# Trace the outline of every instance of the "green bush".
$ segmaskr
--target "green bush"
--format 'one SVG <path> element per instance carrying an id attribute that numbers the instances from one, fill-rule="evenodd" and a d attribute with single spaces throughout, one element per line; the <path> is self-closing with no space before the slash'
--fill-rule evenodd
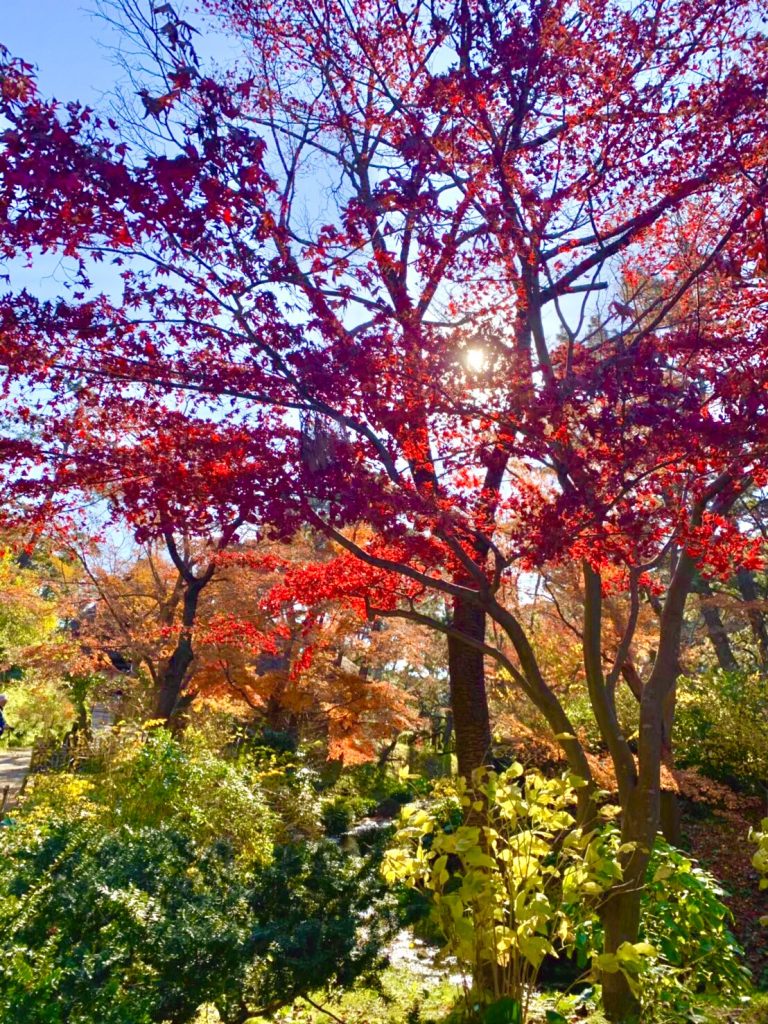
<path id="1" fill-rule="evenodd" d="M 360 764 L 348 768 L 328 787 L 318 786 L 322 791 L 320 810 L 323 826 L 327 835 L 337 837 L 343 835 L 362 819 L 373 814 L 379 806 L 384 810 L 384 817 L 394 818 L 400 808 L 416 798 L 430 794 L 430 781 L 405 769 L 397 773 L 383 769 L 375 764 Z"/>
<path id="2" fill-rule="evenodd" d="M 280 830 L 262 792 L 251 787 L 246 771 L 223 761 L 194 742 L 186 748 L 162 731 L 129 740 L 104 775 L 52 774 L 36 778 L 12 825 L 0 829 L 0 1020 L 7 1024 L 187 1024 L 202 1003 L 214 1004 L 224 1021 L 241 1020 L 246 1011 L 271 1010 L 329 982 L 348 983 L 372 968 L 395 920 L 384 900 L 375 858 L 345 858 L 334 842 L 277 843 Z"/>
<path id="3" fill-rule="evenodd" d="M 153 729 L 147 734 L 127 734 L 104 773 L 96 778 L 90 798 L 100 805 L 108 824 L 116 828 L 124 824 L 134 827 L 150 826 L 160 822 L 176 828 L 201 844 L 222 840 L 229 842 L 238 859 L 266 861 L 270 856 L 272 840 L 276 830 L 275 817 L 264 798 L 256 779 L 246 770 L 219 756 L 192 733 L 180 743 L 166 729 Z"/>
<path id="4" fill-rule="evenodd" d="M 652 994 L 656 1002 L 669 1010 L 674 1006 L 682 1018 L 690 1011 L 694 994 L 703 993 L 734 997 L 744 992 L 749 985 L 750 973 L 743 965 L 744 953 L 731 931 L 732 915 L 722 901 L 723 892 L 715 878 L 690 858 L 659 837 L 653 851 L 641 908 L 641 936 L 654 946 L 658 953 L 654 983 L 645 1000 Z"/>
<path id="5" fill-rule="evenodd" d="M 274 817 L 275 841 L 286 844 L 319 838 L 323 833 L 320 802 L 317 792 L 317 780 L 315 771 L 305 764 L 299 754 L 286 755 L 260 750 L 257 757 L 250 755 L 241 760 L 242 766 L 250 775 Z"/>
<path id="6" fill-rule="evenodd" d="M 31 747 L 36 741 L 61 742 L 75 720 L 75 710 L 64 687 L 49 680 L 38 677 L 33 671 L 27 671 L 20 682 L 2 684 L 9 700 L 4 715 L 14 730 L 6 734 L 9 747 Z"/>
<path id="7" fill-rule="evenodd" d="M 237 1003 L 247 958 L 251 922 L 245 878 L 238 873 L 230 846 L 225 842 L 202 846 L 169 826 L 107 826 L 103 819 L 84 814 L 77 820 L 59 820 L 45 826 L 30 819 L 6 829 L 0 847 L 0 1016 L 5 1024 L 143 1024 L 168 1021 L 179 1024 L 192 1020 L 200 1004 L 211 1001 L 224 1010 Z"/>
<path id="8" fill-rule="evenodd" d="M 370 801 L 363 797 L 339 795 L 327 800 L 323 801 L 321 805 L 321 819 L 327 835 L 332 836 L 340 836 L 349 831 L 354 823 L 364 817 L 371 809 Z"/>
<path id="9" fill-rule="evenodd" d="M 644 1021 L 688 1021 L 697 997 L 702 994 L 723 996 L 732 999 L 747 991 L 750 984 L 750 971 L 743 965 L 744 953 L 730 930 L 732 915 L 720 898 L 724 894 L 714 877 L 681 852 L 659 837 L 654 847 L 641 900 L 640 940 L 633 948 L 626 944 L 615 953 L 598 955 L 593 962 L 604 971 L 622 971 L 642 1004 Z M 602 929 L 595 919 L 592 937 L 595 946 L 602 943 Z M 617 848 L 620 840 L 615 831 L 609 841 Z"/>
<path id="10" fill-rule="evenodd" d="M 212 1003 L 225 1020 L 241 1017 L 245 1006 L 254 1012 L 271 1011 L 329 982 L 346 985 L 377 968 L 391 917 L 379 907 L 375 916 L 368 916 L 376 897 L 370 891 L 371 865 L 347 860 L 331 842 L 278 849 L 275 861 L 244 874 L 226 841 L 202 846 L 167 826 L 105 829 L 103 820 L 85 817 L 44 828 L 15 827 L 12 842 L 3 841 L 0 877 L 0 1018 L 7 1024 L 145 1024 L 168 1021 L 180 1024 L 193 1020 L 200 1004 Z"/>
<path id="11" fill-rule="evenodd" d="M 707 673 L 680 680 L 678 689 L 675 724 L 676 761 L 680 767 L 696 767 L 712 778 L 753 790 L 768 783 L 768 687 L 762 675 L 714 670 Z"/>
<path id="12" fill-rule="evenodd" d="M 749 987 L 749 971 L 742 966 L 744 954 L 730 930 L 731 918 L 716 880 L 689 858 L 659 838 L 652 856 L 641 904 L 641 925 L 637 943 L 624 943 L 615 953 L 605 954 L 598 909 L 603 895 L 620 877 L 618 853 L 621 842 L 620 832 L 611 822 L 586 835 L 576 828 L 571 812 L 574 794 L 570 777 L 548 778 L 514 764 L 505 774 L 486 773 L 471 787 L 441 783 L 435 786 L 430 804 L 405 808 L 394 844 L 383 863 L 386 878 L 427 899 L 448 948 L 474 976 L 473 1002 L 493 1002 L 523 1020 L 543 956 L 570 954 L 581 969 L 592 966 L 592 973 L 622 971 L 643 1003 L 644 1020 L 685 1020 L 698 993 L 736 997 Z M 406 900 L 405 912 L 417 913 L 421 908 Z"/>
<path id="13" fill-rule="evenodd" d="M 379 855 L 361 859 L 345 857 L 336 843 L 325 840 L 277 849 L 274 861 L 262 870 L 252 896 L 252 911 L 258 924 L 253 934 L 255 959 L 245 991 L 247 1003 L 269 1013 L 300 994 L 317 989 L 332 981 L 336 986 L 347 987 L 360 977 L 372 977 L 384 962 L 380 952 L 397 927 L 394 904 L 378 877 Z"/>

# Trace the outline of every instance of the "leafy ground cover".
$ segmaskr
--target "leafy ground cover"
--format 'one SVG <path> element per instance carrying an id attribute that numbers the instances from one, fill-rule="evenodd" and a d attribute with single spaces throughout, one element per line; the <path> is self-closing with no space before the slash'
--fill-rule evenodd
<path id="1" fill-rule="evenodd" d="M 768 890 L 759 890 L 759 874 L 752 864 L 755 847 L 745 841 L 749 828 L 757 823 L 756 808 L 748 803 L 736 801 L 734 808 L 715 809 L 689 805 L 683 821 L 684 840 L 694 856 L 721 881 L 724 888 L 723 900 L 733 913 L 733 929 L 745 951 L 747 964 L 752 972 L 754 982 L 759 989 L 768 989 L 768 933 L 759 919 L 768 913 Z"/>
<path id="2" fill-rule="evenodd" d="M 346 1024 L 462 1024 L 466 1019 L 465 1004 L 461 988 L 454 984 L 427 979 L 402 967 L 390 968 L 382 973 L 377 988 L 361 985 L 344 992 L 319 991 L 309 994 L 314 1006 L 304 998 L 279 1011 L 273 1018 L 253 1017 L 247 1024 L 326 1024 L 335 1019 Z M 698 1000 L 690 1018 L 691 1024 L 766 1024 L 768 1020 L 768 993 L 756 993 L 735 1004 L 725 1004 L 704 996 Z M 532 1006 L 531 1024 L 549 1024 L 559 1014 L 569 1024 L 606 1024 L 606 1018 L 591 999 L 565 998 L 539 995 Z M 216 1024 L 215 1016 L 202 1014 L 198 1024 Z"/>

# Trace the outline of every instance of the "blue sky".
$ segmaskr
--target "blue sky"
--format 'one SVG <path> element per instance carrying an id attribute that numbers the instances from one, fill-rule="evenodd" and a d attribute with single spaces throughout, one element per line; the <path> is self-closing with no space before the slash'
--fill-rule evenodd
<path id="1" fill-rule="evenodd" d="M 110 100 L 107 94 L 122 73 L 113 63 L 112 55 L 105 43 L 114 38 L 107 23 L 93 14 L 94 5 L 85 0 L 0 0 L 0 42 L 14 54 L 37 67 L 41 92 L 45 96 L 54 96 L 63 101 L 78 99 L 93 107 L 107 107 Z M 18 262 L 5 269 L 13 272 L 15 284 L 26 286 L 43 295 L 60 294 L 62 282 L 68 277 L 64 261 L 57 255 L 36 259 L 33 267 L 28 269 Z M 99 277 L 111 279 L 112 275 L 108 267 Z"/>
<path id="2" fill-rule="evenodd" d="M 109 40 L 109 27 L 92 13 L 93 6 L 82 0 L 0 0 L 0 42 L 7 46 L 13 54 L 37 66 L 42 93 L 65 100 L 80 99 L 92 105 L 98 105 L 100 99 L 119 75 L 118 70 L 112 65 L 110 52 L 96 40 Z"/>

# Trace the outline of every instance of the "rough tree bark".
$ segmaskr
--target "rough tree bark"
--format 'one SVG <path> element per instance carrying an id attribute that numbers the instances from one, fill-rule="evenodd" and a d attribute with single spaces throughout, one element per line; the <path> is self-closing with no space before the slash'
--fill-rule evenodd
<path id="1" fill-rule="evenodd" d="M 469 778 L 475 769 L 489 763 L 492 743 L 484 666 L 484 654 L 480 649 L 464 642 L 458 636 L 448 634 L 448 660 L 451 707 L 459 774 Z M 452 629 L 481 644 L 485 638 L 485 613 L 483 609 L 458 597 L 453 601 Z"/>

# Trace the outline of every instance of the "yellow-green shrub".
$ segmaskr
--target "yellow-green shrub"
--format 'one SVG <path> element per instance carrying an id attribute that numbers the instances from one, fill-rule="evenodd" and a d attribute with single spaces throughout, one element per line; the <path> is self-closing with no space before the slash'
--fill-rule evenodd
<path id="1" fill-rule="evenodd" d="M 91 775 L 62 773 L 34 777 L 27 800 L 27 813 L 33 812 L 35 807 L 65 806 L 68 789 L 76 790 L 80 799 L 73 803 L 81 813 L 98 817 L 107 829 L 152 827 L 158 824 L 179 828 L 198 843 L 227 842 L 239 861 L 249 862 L 269 860 L 276 831 L 274 815 L 265 801 L 258 783 L 244 770 L 218 756 L 204 745 L 195 741 L 179 743 L 165 729 L 155 729 L 147 733 L 124 734 L 106 764 L 98 762 L 98 771 Z"/>
<path id="2" fill-rule="evenodd" d="M 761 876 L 759 886 L 761 890 L 768 889 L 768 817 L 762 820 L 760 830 L 754 829 L 750 831 L 749 838 L 756 843 L 758 848 L 752 859 L 752 864 Z M 768 914 L 760 919 L 761 924 L 768 926 Z"/>
<path id="3" fill-rule="evenodd" d="M 659 838 L 653 852 L 642 897 L 639 942 L 623 942 L 615 952 L 603 953 L 603 932 L 598 915 L 605 892 L 620 879 L 621 834 L 611 818 L 616 808 L 604 807 L 606 821 L 588 833 L 577 827 L 572 811 L 579 780 L 567 775 L 549 778 L 515 764 L 506 773 L 483 772 L 469 785 L 462 779 L 434 784 L 430 801 L 405 808 L 383 868 L 386 879 L 430 898 L 433 918 L 450 951 L 473 978 L 472 1003 L 492 1004 L 483 1021 L 499 1009 L 504 1018 L 523 1023 L 541 962 L 546 955 L 573 954 L 578 966 L 590 969 L 595 982 L 601 973 L 621 971 L 643 1004 L 643 1020 L 687 1020 L 695 993 L 703 991 L 737 997 L 749 983 L 749 971 L 742 965 L 743 953 L 730 930 L 731 917 L 715 879 L 686 856 Z M 768 818 L 752 837 L 760 846 L 754 865 L 768 877 Z"/>
<path id="4" fill-rule="evenodd" d="M 410 805 L 403 810 L 399 828 L 382 866 L 386 880 L 431 894 L 435 917 L 446 942 L 446 947 L 473 976 L 472 1000 L 482 1003 L 505 1000 L 523 1020 L 543 957 L 574 948 L 581 925 L 589 928 L 596 901 L 621 875 L 619 865 L 603 835 L 578 829 L 572 812 L 579 780 L 567 775 L 548 779 L 515 763 L 501 775 L 489 770 L 477 773 L 471 784 L 462 779 L 436 781 L 430 802 Z"/>
<path id="5" fill-rule="evenodd" d="M 63 686 L 48 679 L 41 678 L 29 670 L 20 682 L 3 685 L 9 700 L 4 715 L 14 730 L 7 734 L 9 745 L 15 747 L 31 747 L 37 740 L 52 741 L 61 741 L 75 720 L 75 710 Z"/>

